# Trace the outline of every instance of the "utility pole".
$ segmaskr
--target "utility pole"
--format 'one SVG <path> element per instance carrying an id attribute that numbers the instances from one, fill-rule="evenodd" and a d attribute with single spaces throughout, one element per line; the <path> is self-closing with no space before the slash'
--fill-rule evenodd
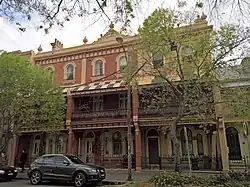
<path id="1" fill-rule="evenodd" d="M 131 81 L 130 78 L 127 83 L 128 88 L 127 91 L 127 126 L 128 124 L 127 132 L 128 150 L 128 176 L 127 180 L 130 181 L 132 181 L 132 158 L 131 147 L 132 143 L 131 138 L 131 83 L 130 85 Z M 127 54 L 125 48 L 123 44 L 123 38 L 121 37 L 117 37 L 116 40 L 119 44 L 120 43 L 123 49 L 123 51 L 125 55 L 126 62 L 128 65 L 128 59 Z"/>

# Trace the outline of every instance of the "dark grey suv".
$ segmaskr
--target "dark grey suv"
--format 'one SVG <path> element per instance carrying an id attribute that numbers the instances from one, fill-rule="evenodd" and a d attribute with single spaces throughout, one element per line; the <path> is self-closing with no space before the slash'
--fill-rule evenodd
<path id="1" fill-rule="evenodd" d="M 50 154 L 48 155 L 44 155 L 36 159 L 31 165 L 28 174 L 31 184 L 35 185 L 40 183 L 43 180 L 61 180 L 70 182 L 74 182 L 76 187 L 81 187 L 85 185 L 83 184 L 90 183 L 95 184 L 99 183 L 104 180 L 106 176 L 105 169 L 102 167 L 89 164 L 85 163 L 80 159 L 76 156 L 72 155 L 56 154 Z"/>

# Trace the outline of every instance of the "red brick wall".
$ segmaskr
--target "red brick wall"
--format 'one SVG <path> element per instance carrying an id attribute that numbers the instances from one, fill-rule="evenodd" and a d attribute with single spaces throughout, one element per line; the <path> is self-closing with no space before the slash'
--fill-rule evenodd
<path id="1" fill-rule="evenodd" d="M 56 85 L 60 85 L 75 84 L 80 84 L 81 82 L 81 78 L 82 66 L 81 61 L 83 60 L 79 59 L 81 60 L 76 60 L 72 61 L 74 62 L 76 67 L 75 68 L 75 80 L 73 81 L 68 81 L 64 80 L 64 68 L 67 64 L 69 62 L 60 62 L 51 64 L 41 65 L 39 66 L 41 67 L 45 69 L 45 68 L 50 67 L 54 67 L 55 70 L 55 74 L 54 79 Z"/>
<path id="2" fill-rule="evenodd" d="M 75 80 L 73 81 L 68 81 L 64 80 L 64 68 L 68 62 L 68 61 L 49 64 L 40 65 L 40 67 L 45 68 L 52 66 L 55 70 L 55 75 L 54 80 L 57 86 L 58 85 L 78 84 L 82 83 L 81 82 L 81 77 L 82 71 L 86 71 L 86 78 L 85 76 L 86 83 L 88 83 L 92 82 L 92 78 L 91 80 L 92 74 L 92 62 L 94 59 L 98 59 L 98 57 L 92 58 L 94 57 L 90 57 L 86 59 L 86 70 L 82 70 L 82 59 L 75 60 L 72 62 L 74 62 L 76 66 L 75 71 Z M 117 54 L 112 54 L 103 56 L 99 56 L 100 58 L 104 58 L 106 62 L 105 64 L 105 68 L 104 72 L 105 72 L 104 76 L 110 75 L 111 74 L 117 71 L 117 64 L 116 59 L 119 54 L 120 53 L 115 53 Z M 114 75 L 104 79 L 107 80 L 112 80 L 116 79 L 116 76 Z"/>
<path id="3" fill-rule="evenodd" d="M 116 57 L 120 54 L 118 53 L 114 54 L 112 54 L 103 56 L 99 56 L 100 58 L 104 58 L 106 62 L 105 64 L 105 68 L 104 72 L 105 72 L 104 76 L 110 75 L 111 74 L 117 71 L 117 66 Z M 98 59 L 98 57 L 94 57 L 96 58 L 87 58 L 86 79 L 87 82 L 91 82 L 92 72 L 92 62 L 94 59 Z M 114 75 L 112 76 L 111 76 L 105 79 L 106 80 L 112 80 L 116 79 L 116 76 Z"/>

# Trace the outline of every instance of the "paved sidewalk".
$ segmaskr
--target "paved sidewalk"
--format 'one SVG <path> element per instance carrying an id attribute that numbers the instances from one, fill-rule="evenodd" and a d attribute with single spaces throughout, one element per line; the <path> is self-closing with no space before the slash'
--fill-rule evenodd
<path id="1" fill-rule="evenodd" d="M 127 170 L 125 169 L 106 169 L 106 175 L 107 173 L 106 181 L 119 182 L 126 181 L 127 179 Z M 149 180 L 153 177 L 151 176 L 153 176 L 158 173 L 165 172 L 161 170 L 143 170 L 141 171 L 132 171 L 132 176 L 134 181 L 139 181 L 144 180 L 142 181 Z M 217 171 L 205 171 L 199 170 L 197 171 L 193 171 L 194 174 L 201 175 L 211 175 L 218 174 L 221 172 Z M 18 179 L 28 179 L 27 174 L 26 172 L 22 173 L 19 172 L 17 178 Z M 184 171 L 183 173 L 188 173 L 188 171 Z"/>

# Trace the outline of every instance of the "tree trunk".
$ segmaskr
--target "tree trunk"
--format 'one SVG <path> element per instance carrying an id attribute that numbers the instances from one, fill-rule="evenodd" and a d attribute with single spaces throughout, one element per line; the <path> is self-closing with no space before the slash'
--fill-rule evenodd
<path id="1" fill-rule="evenodd" d="M 180 152 L 180 144 L 177 138 L 176 133 L 177 122 L 176 121 L 174 125 L 173 123 L 171 129 L 171 133 L 173 144 L 174 149 L 175 163 L 175 172 L 180 172 L 181 157 Z"/>

